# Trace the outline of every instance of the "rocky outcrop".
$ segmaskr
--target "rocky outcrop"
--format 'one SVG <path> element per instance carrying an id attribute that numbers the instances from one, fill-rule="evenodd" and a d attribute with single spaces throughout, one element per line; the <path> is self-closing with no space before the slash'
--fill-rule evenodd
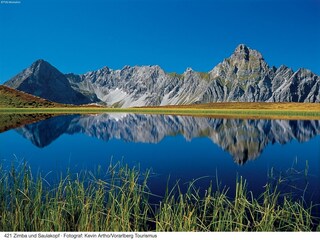
<path id="1" fill-rule="evenodd" d="M 223 149 L 231 154 L 235 162 L 242 164 L 249 160 L 253 160 L 259 157 L 266 146 L 276 142 L 282 144 L 295 140 L 302 142 L 306 141 L 320 134 L 320 121 L 316 120 L 312 121 L 276 120 L 255 120 L 223 119 L 203 118 L 180 116 L 148 115 L 142 115 L 118 113 L 114 114 L 90 115 L 75 115 L 61 116 L 35 123 L 16 130 L 38 147 L 45 147 L 64 133 L 71 134 L 81 133 L 106 141 L 113 139 L 120 139 L 127 142 L 158 143 L 167 136 L 181 134 L 188 140 L 198 137 L 207 137 Z"/>
<path id="2" fill-rule="evenodd" d="M 309 70 L 305 69 L 300 69 L 293 74 L 292 70 L 282 66 L 277 71 L 274 79 L 275 85 L 279 85 L 274 91 L 272 96 L 269 101 L 278 102 L 320 102 L 320 81 L 318 76 L 314 74 Z"/>
<path id="3" fill-rule="evenodd" d="M 190 67 L 183 74 L 167 73 L 158 66 L 126 66 L 120 70 L 112 70 L 107 67 L 80 75 L 72 74 L 63 75 L 47 63 L 45 68 L 41 71 L 37 71 L 38 62 L 4 84 L 53 101 L 78 104 L 85 103 L 102 103 L 109 106 L 122 107 L 159 105 L 172 105 L 230 101 L 251 102 L 320 102 L 320 78 L 307 69 L 300 69 L 295 72 L 285 66 L 280 66 L 278 70 L 274 67 L 269 67 L 259 52 L 251 49 L 241 43 L 229 58 L 225 59 L 210 71 L 206 73 L 193 71 Z"/>
<path id="4" fill-rule="evenodd" d="M 9 87 L 52 101 L 60 103 L 75 104 L 82 104 L 91 102 L 90 100 L 78 91 L 75 91 L 71 86 L 69 81 L 65 75 L 60 72 L 52 66 L 47 62 L 43 60 L 39 60 L 34 62 L 31 66 L 20 73 L 4 84 Z"/>

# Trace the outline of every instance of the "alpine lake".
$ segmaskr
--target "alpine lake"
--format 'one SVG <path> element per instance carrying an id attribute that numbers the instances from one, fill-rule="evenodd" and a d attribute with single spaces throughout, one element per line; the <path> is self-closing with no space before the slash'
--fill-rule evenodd
<path id="1" fill-rule="evenodd" d="M 247 181 L 248 190 L 257 197 L 265 191 L 266 184 L 273 181 L 278 182 L 282 194 L 289 194 L 295 199 L 303 199 L 307 203 L 320 204 L 320 120 L 285 120 L 216 118 L 166 115 L 156 115 L 120 113 L 82 115 L 78 114 L 54 116 L 28 124 L 21 124 L 17 127 L 11 126 L 0 133 L 0 158 L 3 169 L 9 170 L 13 165 L 17 168 L 27 162 L 34 175 L 41 174 L 50 185 L 67 173 L 75 174 L 83 172 L 90 172 L 92 176 L 97 173 L 97 169 L 105 169 L 112 164 L 116 163 L 138 169 L 142 172 L 150 169 L 150 175 L 148 181 L 148 187 L 153 195 L 150 201 L 157 202 L 164 196 L 167 187 L 173 186 L 178 183 L 181 191 L 185 192 L 192 181 L 201 194 L 212 183 L 213 189 L 226 186 L 229 198 L 235 195 L 236 181 L 241 177 Z M 320 216 L 319 207 L 313 209 L 315 215 Z"/>

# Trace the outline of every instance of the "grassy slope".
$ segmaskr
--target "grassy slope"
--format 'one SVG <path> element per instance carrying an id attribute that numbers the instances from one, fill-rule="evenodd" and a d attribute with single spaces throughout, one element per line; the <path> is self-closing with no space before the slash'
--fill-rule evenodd
<path id="1" fill-rule="evenodd" d="M 16 108 L 14 109 L 21 108 L 25 109 L 42 108 L 49 108 L 64 107 L 65 105 L 52 102 L 20 91 L 4 86 L 0 85 L 0 109 Z M 0 133 L 10 129 L 19 127 L 28 124 L 49 118 L 50 117 L 54 116 L 54 114 L 46 113 L 36 113 L 38 114 L 30 113 L 16 113 L 5 112 L 8 114 L 0 114 Z"/>
<path id="2" fill-rule="evenodd" d="M 52 102 L 32 95 L 1 85 L 0 86 L 0 108 L 37 108 L 41 107 L 45 108 L 56 107 L 64 107 L 65 105 Z"/>

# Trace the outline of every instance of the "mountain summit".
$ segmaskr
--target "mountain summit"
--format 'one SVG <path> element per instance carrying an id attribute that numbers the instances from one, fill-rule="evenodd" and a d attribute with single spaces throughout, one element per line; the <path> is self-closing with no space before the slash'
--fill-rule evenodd
<path id="1" fill-rule="evenodd" d="M 242 44 L 240 44 L 235 50 L 232 56 L 234 58 L 238 58 L 236 59 L 242 60 L 249 61 L 251 55 L 259 56 L 261 59 L 262 57 L 262 55 L 258 52 L 254 50 L 249 49 L 246 45 Z"/>
<path id="2" fill-rule="evenodd" d="M 40 97 L 56 102 L 60 103 L 77 104 L 88 103 L 91 101 L 79 92 L 74 90 L 71 86 L 67 77 L 50 64 L 44 60 L 40 59 L 35 62 L 28 68 L 24 70 L 3 85 Z"/>
<path id="3" fill-rule="evenodd" d="M 109 106 L 121 107 L 186 104 L 230 101 L 251 102 L 320 102 L 320 83 L 319 76 L 306 69 L 300 69 L 295 72 L 283 65 L 278 68 L 268 66 L 261 53 L 248 47 L 241 43 L 229 58 L 225 59 L 210 71 L 206 73 L 202 72 L 197 72 L 189 68 L 182 74 L 172 73 L 167 73 L 158 66 L 126 66 L 120 70 L 112 70 L 107 67 L 80 75 L 74 74 L 63 74 L 44 60 L 38 60 L 29 67 L 6 83 L 5 85 L 57 102 L 78 104 L 102 102 Z"/>

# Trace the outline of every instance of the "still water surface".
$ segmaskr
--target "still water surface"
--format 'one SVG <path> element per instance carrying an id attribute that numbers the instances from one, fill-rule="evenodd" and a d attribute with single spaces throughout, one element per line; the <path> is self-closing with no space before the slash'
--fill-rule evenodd
<path id="1" fill-rule="evenodd" d="M 102 114 L 100 115 L 75 115 L 59 116 L 6 131 L 0 134 L 0 157 L 2 164 L 8 165 L 13 161 L 18 164 L 26 160 L 34 172 L 49 173 L 46 178 L 53 178 L 66 171 L 79 172 L 85 170 L 94 171 L 99 165 L 107 167 L 111 160 L 115 162 L 120 161 L 131 166 L 140 166 L 140 170 L 151 169 L 153 173 L 149 180 L 149 187 L 152 192 L 163 196 L 169 176 L 171 185 L 179 180 L 183 190 L 187 187 L 186 183 L 199 178 L 196 185 L 202 189 L 206 188 L 211 180 L 215 184 L 217 180 L 222 185 L 228 186 L 230 197 L 234 194 L 235 182 L 237 177 L 241 176 L 247 180 L 249 189 L 257 196 L 262 192 L 266 183 L 269 179 L 268 174 L 273 169 L 274 174 L 281 174 L 286 180 L 283 185 L 283 191 L 292 191 L 296 199 L 304 196 L 307 201 L 311 200 L 315 203 L 320 203 L 320 120 L 300 121 L 288 120 L 263 120 L 221 119 L 198 117 L 151 115 L 121 114 Z M 307 168 L 308 175 L 304 176 Z"/>

